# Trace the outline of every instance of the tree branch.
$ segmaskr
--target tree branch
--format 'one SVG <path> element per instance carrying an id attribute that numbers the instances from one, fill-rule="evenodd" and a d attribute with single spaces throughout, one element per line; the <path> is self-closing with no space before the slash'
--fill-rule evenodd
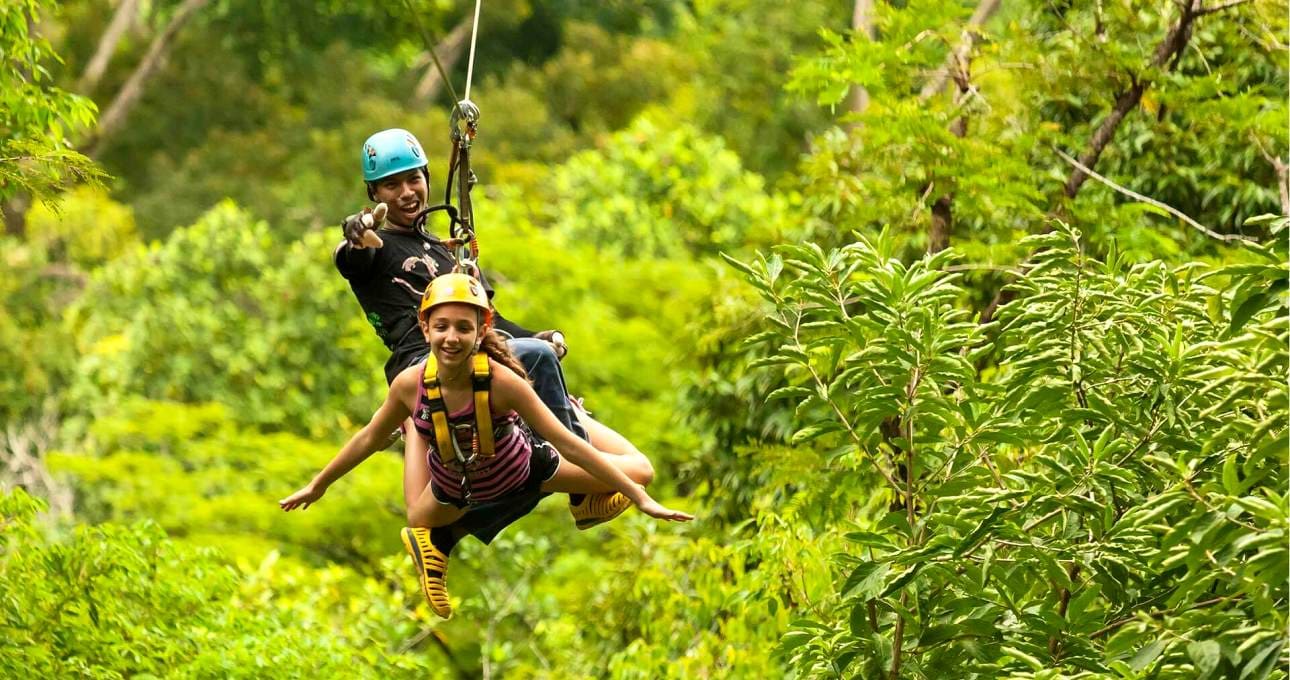
<path id="1" fill-rule="evenodd" d="M 441 42 L 435 46 L 434 51 L 439 57 L 444 70 L 450 72 L 462 54 L 471 26 L 470 18 L 460 21 Z M 427 64 L 425 73 L 414 88 L 413 102 L 423 102 L 433 100 L 443 86 L 443 82 L 431 56 L 427 53 L 419 62 Z"/>
<path id="2" fill-rule="evenodd" d="M 903 636 L 905 624 L 905 618 L 898 610 L 893 636 L 892 666 L 888 675 L 888 680 L 899 680 L 902 663 Z M 901 594 L 900 604 L 902 610 L 908 605 L 908 591 L 904 590 Z"/>
<path id="3" fill-rule="evenodd" d="M 941 92 L 957 65 L 963 61 L 972 48 L 976 37 L 981 27 L 991 17 L 1001 4 L 1001 0 L 981 0 L 964 29 L 961 36 L 959 45 L 948 55 L 942 67 L 933 73 L 931 78 L 920 92 L 919 99 L 924 101 Z"/>
<path id="4" fill-rule="evenodd" d="M 1104 149 L 1112 140 L 1118 128 L 1127 114 L 1139 104 L 1142 96 L 1151 83 L 1147 78 L 1133 77 L 1131 86 L 1119 95 L 1110 113 L 1097 128 L 1086 150 L 1079 159 L 1083 166 L 1090 168 L 1094 167 Z M 1200 15 L 1195 7 L 1195 0 L 1187 0 L 1181 5 L 1182 15 L 1155 50 L 1150 67 L 1160 68 L 1170 64 L 1185 48 L 1190 38 L 1194 21 Z M 1063 190 L 1067 198 L 1073 199 L 1089 176 L 1086 171 L 1077 169 L 1069 178 Z"/>
<path id="5" fill-rule="evenodd" d="M 1202 16 L 1223 11 L 1247 3 L 1252 0 L 1230 0 L 1227 2 L 1223 2 L 1213 6 L 1200 8 L 1195 13 L 1196 16 Z"/>
<path id="6" fill-rule="evenodd" d="M 1111 111 L 1094 132 L 1085 151 L 1078 161 L 1062 154 L 1075 168 L 1062 191 L 1068 200 L 1075 198 L 1082 186 L 1089 177 L 1094 177 L 1117 189 L 1122 189 L 1092 171 L 1105 147 L 1111 142 L 1125 116 L 1138 105 L 1150 82 L 1143 77 L 1131 76 L 1131 86 L 1119 94 Z M 1175 62 L 1174 58 L 1184 50 L 1189 40 L 1193 23 L 1202 12 L 1206 14 L 1214 13 L 1197 8 L 1198 0 L 1183 0 L 1178 4 L 1183 14 L 1157 47 L 1152 58 L 1151 67 L 1160 68 Z M 979 323 L 984 324 L 992 320 L 999 307 L 1015 297 L 1015 292 L 1002 287 L 982 313 Z M 1155 204 L 1170 213 L 1183 218 L 1181 213 L 1140 195 L 1133 195 L 1140 200 Z M 1187 218 L 1188 223 L 1223 240 L 1233 240 L 1238 237 L 1218 235 Z M 1225 8 L 1235 4 L 1225 3 L 1210 9 Z"/>
<path id="7" fill-rule="evenodd" d="M 97 86 L 116 50 L 118 43 L 138 13 L 139 0 L 121 0 L 113 14 L 112 20 L 101 37 L 95 52 L 77 83 L 76 88 L 78 92 L 88 94 Z"/>
<path id="8" fill-rule="evenodd" d="M 1271 153 L 1260 138 L 1255 134 L 1251 133 L 1250 138 L 1266 161 L 1272 166 L 1277 176 L 1278 190 L 1281 205 L 1282 215 L 1290 215 L 1290 166 L 1278 156 Z"/>
<path id="9" fill-rule="evenodd" d="M 166 27 L 154 38 L 145 56 L 100 118 L 98 126 L 89 140 L 83 146 L 84 152 L 92 157 L 105 140 L 111 137 L 124 123 L 128 115 L 143 93 L 147 83 L 157 72 L 168 56 L 175 37 L 194 14 L 208 4 L 210 0 L 185 0 L 172 17 Z"/>
<path id="10" fill-rule="evenodd" d="M 1054 152 L 1064 160 L 1074 166 L 1080 172 L 1090 177 L 1120 193 L 1163 210 L 1176 217 L 1210 237 L 1227 242 L 1239 240 L 1253 240 L 1242 235 L 1236 234 L 1224 234 L 1211 230 L 1175 208 L 1166 204 L 1123 187 L 1095 172 L 1091 169 L 1060 150 L 1054 147 Z"/>
<path id="11" fill-rule="evenodd" d="M 1232 596 L 1222 596 L 1200 602 L 1188 607 L 1162 610 L 1146 613 L 1152 618 L 1161 618 L 1170 614 L 1174 614 L 1215 605 L 1229 601 L 1241 599 L 1242 595 Z M 1118 620 L 1090 634 L 1089 639 L 1096 639 L 1138 618 L 1136 614 Z"/>

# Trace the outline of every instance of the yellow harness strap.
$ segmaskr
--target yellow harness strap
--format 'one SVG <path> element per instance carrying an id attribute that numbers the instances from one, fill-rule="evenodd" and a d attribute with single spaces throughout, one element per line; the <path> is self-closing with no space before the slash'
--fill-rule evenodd
<path id="1" fill-rule="evenodd" d="M 491 457 L 495 452 L 494 436 L 489 397 L 491 378 L 489 359 L 486 353 L 476 352 L 473 358 L 473 367 L 472 384 L 474 395 L 476 426 L 479 448 L 479 454 L 485 457 Z"/>
<path id="2" fill-rule="evenodd" d="M 434 427 L 436 443 L 442 461 L 446 463 L 455 459 L 455 451 L 447 421 L 446 407 L 444 403 L 437 373 L 437 362 L 433 355 L 427 357 L 425 370 L 423 376 L 423 383 L 430 408 L 431 421 Z"/>
<path id="3" fill-rule="evenodd" d="M 472 387 L 474 398 L 477 443 L 479 456 L 489 457 L 495 454 L 494 434 L 489 401 L 489 393 L 491 385 L 491 373 L 487 354 L 476 353 L 472 360 Z M 427 357 L 423 380 L 437 447 L 442 461 L 446 463 L 455 460 L 456 444 L 448 424 L 446 408 L 437 373 L 437 360 L 431 355 Z"/>

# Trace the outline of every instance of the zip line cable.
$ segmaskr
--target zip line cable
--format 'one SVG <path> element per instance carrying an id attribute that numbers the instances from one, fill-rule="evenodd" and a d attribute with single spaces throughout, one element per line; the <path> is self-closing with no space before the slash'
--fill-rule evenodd
<path id="1" fill-rule="evenodd" d="M 470 167 L 469 153 L 475 134 L 480 110 L 469 98 L 473 75 L 473 69 L 482 0 L 476 0 L 472 29 L 465 98 L 459 100 L 448 75 L 437 55 L 434 42 L 425 28 L 410 0 L 403 1 L 454 103 L 451 109 L 450 128 L 454 144 L 446 182 L 444 207 L 450 211 L 450 240 L 455 243 L 452 249 L 459 270 L 475 269 L 479 254 L 478 244 L 474 230 L 473 209 L 469 191 L 477 181 Z M 458 183 L 458 207 L 452 211 L 451 200 L 454 174 Z M 465 122 L 465 131 L 458 126 L 461 122 Z"/>
<path id="2" fill-rule="evenodd" d="M 467 80 L 465 91 L 465 99 L 469 102 L 471 86 L 473 79 L 473 70 L 476 48 L 476 41 L 482 0 L 476 0 L 473 22 L 469 55 L 468 61 Z"/>
<path id="3" fill-rule="evenodd" d="M 403 0 L 410 16 L 430 55 L 454 103 L 452 108 L 464 117 L 469 117 L 469 113 L 463 106 L 464 101 L 468 101 L 472 77 L 480 7 L 482 0 L 476 0 L 476 8 L 472 30 L 465 100 L 459 99 L 452 84 L 451 79 L 440 61 L 434 48 L 435 44 L 430 35 L 421 22 L 418 13 L 412 4 L 411 0 Z"/>

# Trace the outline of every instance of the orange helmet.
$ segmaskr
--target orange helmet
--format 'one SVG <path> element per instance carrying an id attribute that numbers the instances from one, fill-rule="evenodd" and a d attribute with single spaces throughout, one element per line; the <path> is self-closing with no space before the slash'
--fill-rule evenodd
<path id="1" fill-rule="evenodd" d="M 461 303 L 479 308 L 483 313 L 485 326 L 490 325 L 492 313 L 487 295 L 481 283 L 467 274 L 454 272 L 441 275 L 433 279 L 423 295 L 418 314 L 423 316 L 434 307 L 446 303 Z"/>

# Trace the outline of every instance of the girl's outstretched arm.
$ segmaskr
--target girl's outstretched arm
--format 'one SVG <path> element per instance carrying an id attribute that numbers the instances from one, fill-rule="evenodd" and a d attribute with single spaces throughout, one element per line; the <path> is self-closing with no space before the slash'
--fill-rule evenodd
<path id="1" fill-rule="evenodd" d="M 647 494 L 644 488 L 634 482 L 610 460 L 609 455 L 598 450 L 566 428 L 542 402 L 530 385 L 505 366 L 492 361 L 492 394 L 500 411 L 515 410 L 530 427 L 572 462 L 628 498 L 643 512 L 656 518 L 674 521 L 688 521 L 693 519 L 692 515 L 664 507 Z"/>
<path id="2" fill-rule="evenodd" d="M 386 442 L 391 434 L 411 413 L 409 405 L 415 398 L 420 372 L 416 365 L 401 372 L 391 385 L 385 401 L 373 416 L 369 423 L 351 437 L 336 456 L 304 487 L 278 502 L 283 511 L 289 511 L 297 508 L 304 509 L 321 498 L 329 486 L 366 459 Z"/>

